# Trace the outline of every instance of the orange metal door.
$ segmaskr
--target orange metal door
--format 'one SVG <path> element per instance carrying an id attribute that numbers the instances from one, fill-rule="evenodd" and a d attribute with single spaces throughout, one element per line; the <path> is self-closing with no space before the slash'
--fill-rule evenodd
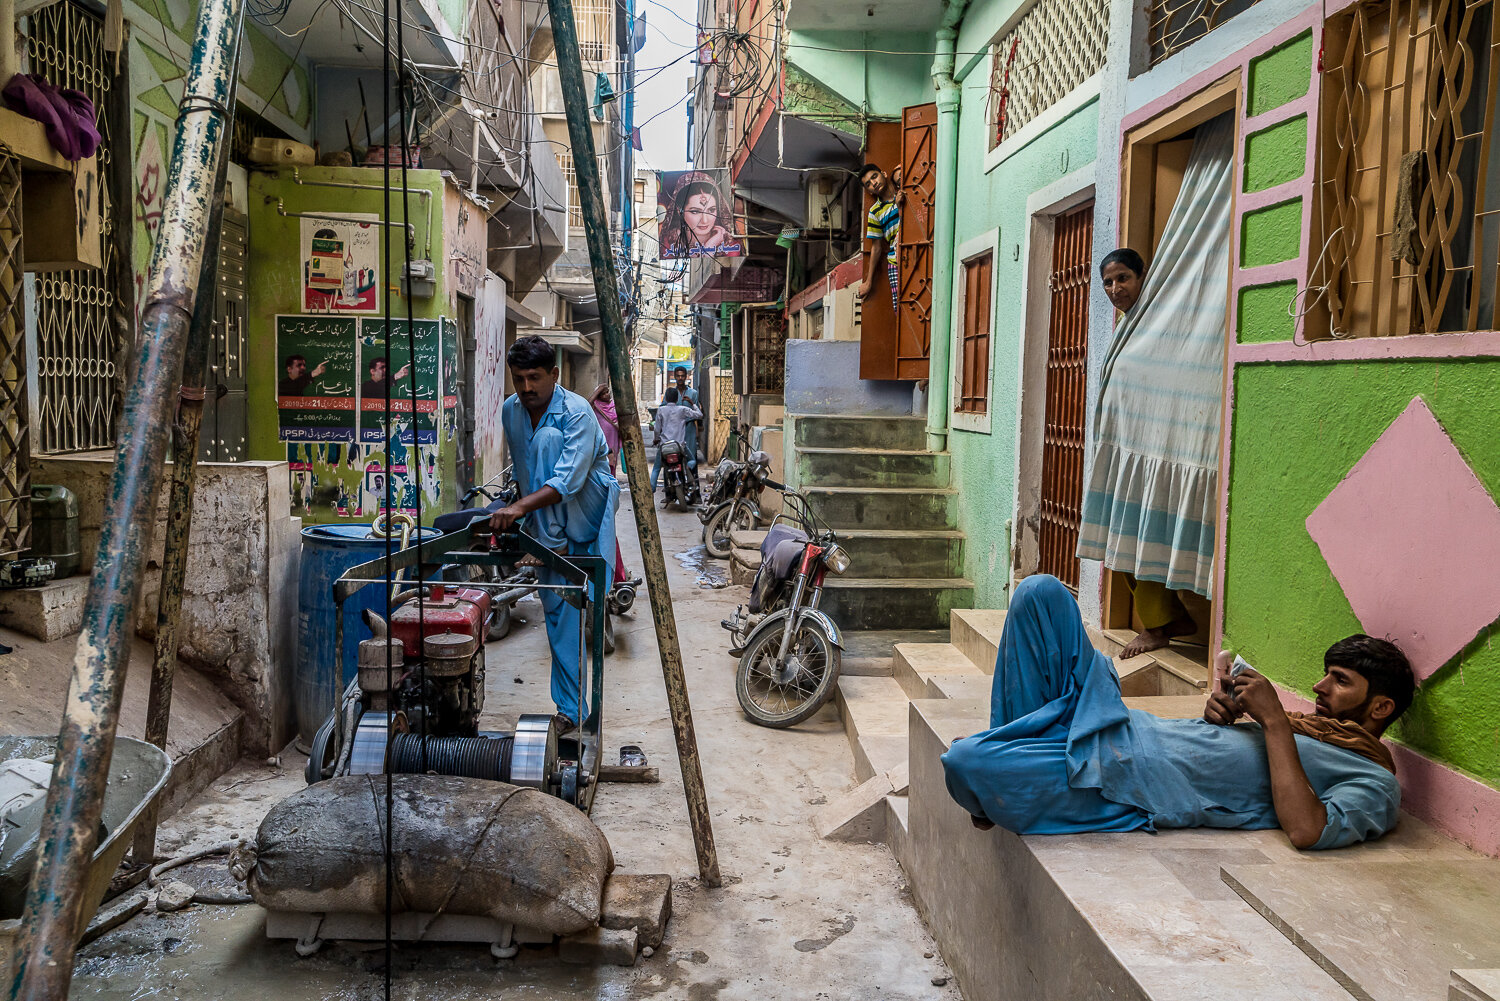
<path id="1" fill-rule="evenodd" d="M 1046 372 L 1046 389 L 1038 572 L 1053 574 L 1070 587 L 1078 587 L 1079 565 L 1076 552 L 1081 516 L 1085 446 L 1088 310 L 1094 206 L 1092 202 L 1056 218 L 1050 277 L 1051 305 Z"/>

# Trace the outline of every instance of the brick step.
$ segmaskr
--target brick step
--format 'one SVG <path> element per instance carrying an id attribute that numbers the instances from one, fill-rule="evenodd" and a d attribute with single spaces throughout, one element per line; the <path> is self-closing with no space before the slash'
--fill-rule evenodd
<path id="1" fill-rule="evenodd" d="M 837 703 L 854 758 L 857 782 L 865 782 L 879 772 L 886 772 L 905 766 L 907 757 L 908 698 L 898 683 L 890 677 L 865 677 L 841 675 L 838 681 Z"/>
<path id="2" fill-rule="evenodd" d="M 813 448 L 799 448 L 795 451 L 798 473 L 797 482 L 822 486 L 846 486 L 900 488 L 936 488 L 949 486 L 952 459 L 948 453 L 936 453 L 923 450 Z"/>
<path id="3" fill-rule="evenodd" d="M 891 677 L 893 673 L 893 653 L 896 645 L 931 644 L 942 644 L 947 642 L 949 635 L 946 629 L 926 630 L 843 630 L 844 647 L 841 659 L 841 672 L 850 675 Z"/>
<path id="4" fill-rule="evenodd" d="M 1188 695 L 1207 690 L 1212 676 L 1206 647 L 1180 644 L 1172 644 L 1167 647 L 1140 655 L 1151 658 L 1157 666 L 1159 679 L 1159 691 L 1144 694 L 1171 695 Z M 1135 635 L 1133 631 L 1126 629 L 1104 630 L 1104 637 L 1123 648 Z"/>
<path id="5" fill-rule="evenodd" d="M 962 578 L 899 578 L 831 577 L 827 580 L 821 607 L 845 630 L 872 629 L 940 629 L 948 625 L 951 610 L 973 606 L 974 584 Z"/>
<path id="6" fill-rule="evenodd" d="M 953 610 L 950 627 L 953 644 L 960 649 L 971 663 L 985 674 L 993 674 L 1006 615 L 1006 610 L 964 608 Z"/>
<path id="7" fill-rule="evenodd" d="M 930 488 L 922 489 L 902 487 L 840 486 L 819 483 L 803 485 L 801 489 L 816 514 L 835 529 L 952 529 L 956 524 L 957 491 L 949 488 Z"/>
<path id="8" fill-rule="evenodd" d="M 902 643 L 893 648 L 892 675 L 910 699 L 945 698 L 934 686 L 936 679 L 957 676 L 987 678 L 959 648 L 951 643 L 937 644 Z"/>
<path id="9" fill-rule="evenodd" d="M 795 445 L 799 448 L 862 448 L 920 450 L 926 445 L 926 418 L 920 417 L 805 415 L 794 415 Z"/>

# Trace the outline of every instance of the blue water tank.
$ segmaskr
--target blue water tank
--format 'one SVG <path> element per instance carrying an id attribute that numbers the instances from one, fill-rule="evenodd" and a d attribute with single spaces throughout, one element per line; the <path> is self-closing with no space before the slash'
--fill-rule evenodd
<path id="1" fill-rule="evenodd" d="M 298 644 L 293 696 L 299 737 L 303 746 L 307 746 L 357 672 L 357 645 L 372 635 L 360 616 L 364 609 L 373 609 L 384 617 L 386 609 L 386 589 L 375 583 L 362 588 L 344 603 L 343 649 L 340 656 L 335 655 L 336 627 L 333 583 L 351 567 L 382 557 L 387 540 L 372 535 L 369 524 L 342 525 L 317 525 L 303 530 L 299 587 Z M 340 665 L 335 681 L 335 664 Z"/>

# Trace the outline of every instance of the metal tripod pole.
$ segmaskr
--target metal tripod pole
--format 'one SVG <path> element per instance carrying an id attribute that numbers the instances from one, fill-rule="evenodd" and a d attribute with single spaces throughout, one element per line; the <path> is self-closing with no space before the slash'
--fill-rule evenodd
<path id="1" fill-rule="evenodd" d="M 158 240 L 153 255 L 133 374 L 125 398 L 116 459 L 56 750 L 55 763 L 41 827 L 38 863 L 29 891 L 12 992 L 14 1001 L 60 1001 L 67 996 L 84 908 L 84 888 L 94 852 L 117 725 L 146 543 L 153 523 L 175 399 L 202 266 L 217 164 L 228 137 L 228 106 L 233 100 L 235 57 L 242 24 L 243 0 L 205 0 L 199 11 L 198 27 L 177 124 Z"/>
<path id="2" fill-rule="evenodd" d="M 220 153 L 210 205 L 210 215 L 196 301 L 185 353 L 176 423 L 173 427 L 173 461 L 159 593 L 154 650 L 144 737 L 153 746 L 166 750 L 179 643 L 179 630 L 194 503 L 200 436 L 206 392 L 209 343 L 216 312 L 217 269 L 222 239 L 222 224 L 229 158 L 227 144 Z M 138 823 L 131 855 L 136 864 L 150 864 L 154 854 L 160 807 L 160 797 L 147 804 Z M 226 132 L 233 120 L 232 108 Z"/>
<path id="3" fill-rule="evenodd" d="M 548 0 L 561 87 L 566 109 L 570 139 L 617 415 L 653 616 L 701 881 L 710 888 L 722 885 L 694 729 L 659 527 L 653 503 L 621 310 L 617 276 L 609 244 L 609 230 L 593 137 L 588 119 L 589 107 L 571 0 Z"/>

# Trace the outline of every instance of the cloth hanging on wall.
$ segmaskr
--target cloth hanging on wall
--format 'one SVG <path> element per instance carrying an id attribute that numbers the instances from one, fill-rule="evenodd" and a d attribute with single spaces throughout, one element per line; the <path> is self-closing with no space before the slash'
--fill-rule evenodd
<path id="1" fill-rule="evenodd" d="M 1096 452 L 1084 503 L 1078 557 L 1103 561 L 1107 567 L 1176 589 L 1211 595 L 1218 489 L 1232 192 L 1234 124 L 1228 113 L 1198 127 L 1182 184 L 1135 307 L 1120 321 L 1105 361 L 1095 423 Z"/>

